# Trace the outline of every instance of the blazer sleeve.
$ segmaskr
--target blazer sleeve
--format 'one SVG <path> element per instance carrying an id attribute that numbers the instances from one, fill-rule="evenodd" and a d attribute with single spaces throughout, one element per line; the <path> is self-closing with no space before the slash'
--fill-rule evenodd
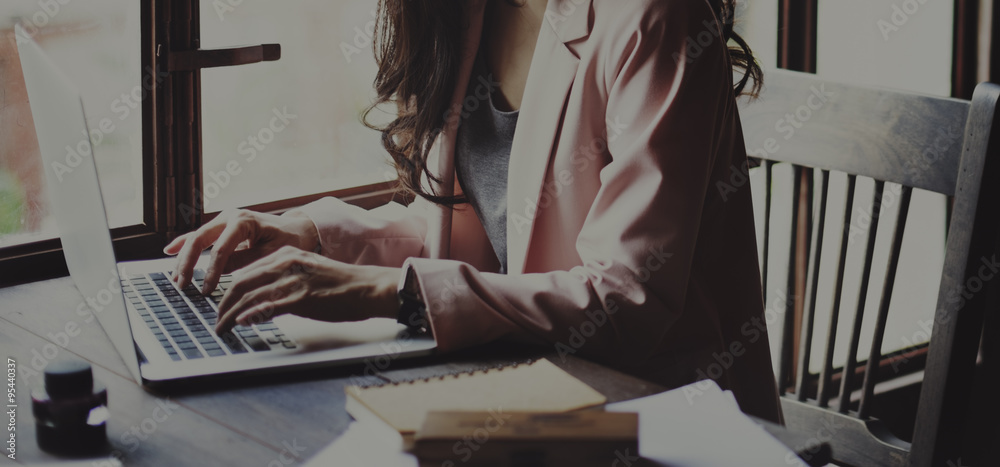
<path id="1" fill-rule="evenodd" d="M 418 209 L 412 206 L 408 208 L 393 202 L 371 210 L 366 210 L 335 198 L 324 198 L 296 209 L 311 219 L 316 226 L 320 239 L 320 254 L 344 263 L 400 267 L 408 257 L 426 257 L 424 240 L 427 234 L 428 222 Z"/>
<path id="2" fill-rule="evenodd" d="M 732 118 L 731 71 L 725 47 L 718 38 L 693 58 L 686 53 L 686 41 L 716 22 L 714 15 L 703 1 L 649 2 L 640 16 L 622 19 L 614 38 L 601 45 L 607 52 L 602 86 L 607 92 L 606 118 L 626 123 L 622 133 L 608 144 L 611 160 L 600 172 L 601 185 L 575 245 L 583 264 L 566 271 L 505 275 L 481 272 L 459 261 L 410 258 L 403 267 L 412 268 L 427 306 L 429 322 L 442 351 L 451 350 L 506 336 L 544 341 L 561 349 L 614 359 L 648 358 L 684 309 L 701 218 L 724 118 Z"/>

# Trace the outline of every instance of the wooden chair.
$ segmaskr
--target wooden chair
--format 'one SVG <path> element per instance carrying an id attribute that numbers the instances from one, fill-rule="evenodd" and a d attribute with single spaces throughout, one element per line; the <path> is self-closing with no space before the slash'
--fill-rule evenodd
<path id="1" fill-rule="evenodd" d="M 827 82 L 813 75 L 777 70 L 765 73 L 765 88 L 759 99 L 739 104 L 749 154 L 761 162 L 766 195 L 755 207 L 764 211 L 763 262 L 766 291 L 767 268 L 786 267 L 788 281 L 783 286 L 787 300 L 778 333 L 770 337 L 781 342 L 776 372 L 787 426 L 830 442 L 836 463 L 863 466 L 961 466 L 961 448 L 985 312 L 995 309 L 989 281 L 979 278 L 981 259 L 993 258 L 1000 229 L 1000 166 L 996 112 L 1000 86 L 986 83 L 979 85 L 971 102 Z M 921 363 L 922 377 L 911 443 L 889 433 L 884 423 L 872 416 L 876 384 L 888 378 L 880 369 L 898 355 L 882 355 L 882 346 L 912 192 L 916 188 L 945 195 L 952 204 L 931 339 L 926 349 L 915 348 L 904 361 Z M 874 179 L 874 196 L 861 271 L 845 271 L 849 229 L 825 239 L 825 223 L 837 216 L 850 226 L 858 176 Z M 876 232 L 891 227 L 891 246 L 874 328 L 868 360 L 856 358 L 861 340 L 867 291 L 870 284 Z M 821 256 L 824 249 L 834 249 L 837 262 L 830 317 L 822 345 L 823 363 L 819 373 L 808 371 L 814 340 Z M 776 166 L 791 164 L 792 193 L 807 193 L 808 202 L 785 213 L 772 212 L 772 184 Z M 846 173 L 847 201 L 843 212 L 828 212 L 830 172 Z M 833 362 L 839 319 L 853 319 L 846 362 Z M 792 234 L 788 246 L 773 241 L 771 221 L 781 215 L 791 215 Z M 895 219 L 880 219 L 881 205 L 887 185 L 898 189 L 898 214 Z M 860 274 L 861 288 L 857 297 L 845 297 L 844 274 Z M 949 147 L 934 143 L 942 128 L 965 129 Z M 983 290 L 960 302 L 953 292 L 984 281 Z M 769 260 L 778 248 L 788 248 L 790 261 L 779 265 Z M 796 115 L 796 126 L 785 119 Z"/>

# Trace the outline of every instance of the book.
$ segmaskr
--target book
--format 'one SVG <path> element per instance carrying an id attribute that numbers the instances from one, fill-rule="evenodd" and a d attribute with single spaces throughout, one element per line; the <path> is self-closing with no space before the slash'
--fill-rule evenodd
<path id="1" fill-rule="evenodd" d="M 421 427 L 416 433 L 413 452 L 422 464 L 485 466 L 519 466 L 528 464 L 542 466 L 609 466 L 623 453 L 637 453 L 639 449 L 638 437 L 639 427 L 638 414 L 590 411 L 553 414 L 548 413 L 441 412 L 428 412 Z"/>
<path id="2" fill-rule="evenodd" d="M 359 421 L 374 421 L 387 426 L 400 435 L 404 449 L 412 447 L 414 435 L 421 426 L 427 413 L 431 411 L 446 411 L 554 413 L 570 411 L 603 405 L 607 401 L 604 396 L 547 360 L 542 359 L 531 363 L 404 382 L 365 387 L 349 385 L 345 390 L 347 395 L 346 411 Z"/>

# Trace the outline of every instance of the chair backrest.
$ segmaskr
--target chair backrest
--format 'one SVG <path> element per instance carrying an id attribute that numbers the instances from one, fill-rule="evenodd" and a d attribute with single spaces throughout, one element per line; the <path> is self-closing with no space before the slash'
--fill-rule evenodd
<path id="1" fill-rule="evenodd" d="M 763 211 L 762 268 L 766 293 L 769 268 L 784 267 L 787 279 L 779 285 L 786 299 L 773 341 L 780 342 L 776 371 L 787 425 L 830 442 L 837 462 L 852 465 L 959 465 L 961 441 L 984 315 L 993 294 L 979 293 L 989 287 L 988 278 L 980 277 L 983 260 L 994 258 L 998 236 L 1000 177 L 995 116 L 1000 87 L 986 82 L 977 87 L 972 102 L 828 82 L 810 74 L 776 70 L 765 73 L 765 87 L 759 99 L 739 103 L 749 156 L 763 162 L 752 171 L 763 178 L 764 198 L 755 208 Z M 929 344 L 924 348 L 911 348 L 907 354 L 883 355 L 883 341 L 914 188 L 944 195 L 951 203 L 945 246 L 942 272 L 937 295 Z M 911 444 L 896 437 L 872 416 L 877 384 L 899 375 L 884 368 L 919 360 L 923 375 Z M 772 208 L 772 184 L 777 168 L 790 165 L 793 200 L 787 213 Z M 887 254 L 878 256 L 885 266 L 885 277 L 871 278 L 879 228 L 890 233 Z M 862 214 L 853 208 L 860 180 L 873 179 L 871 210 Z M 856 270 L 846 270 L 848 245 L 860 227 L 863 259 Z M 831 173 L 846 177 L 846 198 L 840 210 L 830 197 Z M 820 283 L 828 287 L 833 269 L 830 303 L 817 319 L 817 299 Z M 818 371 L 810 372 L 815 336 L 825 339 L 815 349 L 823 355 Z M 845 297 L 844 276 L 861 282 L 856 296 Z M 788 244 L 777 245 L 773 229 L 791 226 Z M 847 342 L 836 342 L 842 318 L 852 320 Z M 870 283 L 883 287 L 878 301 L 868 304 Z M 862 341 L 870 339 L 868 358 L 856 358 Z M 846 357 L 834 362 L 835 346 L 847 346 Z M 894 216 L 882 214 L 891 202 L 896 207 Z M 827 224 L 845 226 L 830 236 Z M 878 311 L 866 318 L 865 309 L 870 307 Z"/>

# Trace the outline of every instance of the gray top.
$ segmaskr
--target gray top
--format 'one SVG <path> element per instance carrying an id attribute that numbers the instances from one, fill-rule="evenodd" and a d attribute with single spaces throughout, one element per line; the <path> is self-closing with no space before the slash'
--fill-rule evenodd
<path id="1" fill-rule="evenodd" d="M 455 162 L 457 177 L 465 195 L 482 223 L 501 265 L 500 273 L 506 273 L 507 251 L 506 245 L 508 164 L 519 111 L 506 112 L 498 110 L 493 103 L 494 81 L 480 55 L 476 60 L 464 103 L 462 118 L 456 138 Z"/>

